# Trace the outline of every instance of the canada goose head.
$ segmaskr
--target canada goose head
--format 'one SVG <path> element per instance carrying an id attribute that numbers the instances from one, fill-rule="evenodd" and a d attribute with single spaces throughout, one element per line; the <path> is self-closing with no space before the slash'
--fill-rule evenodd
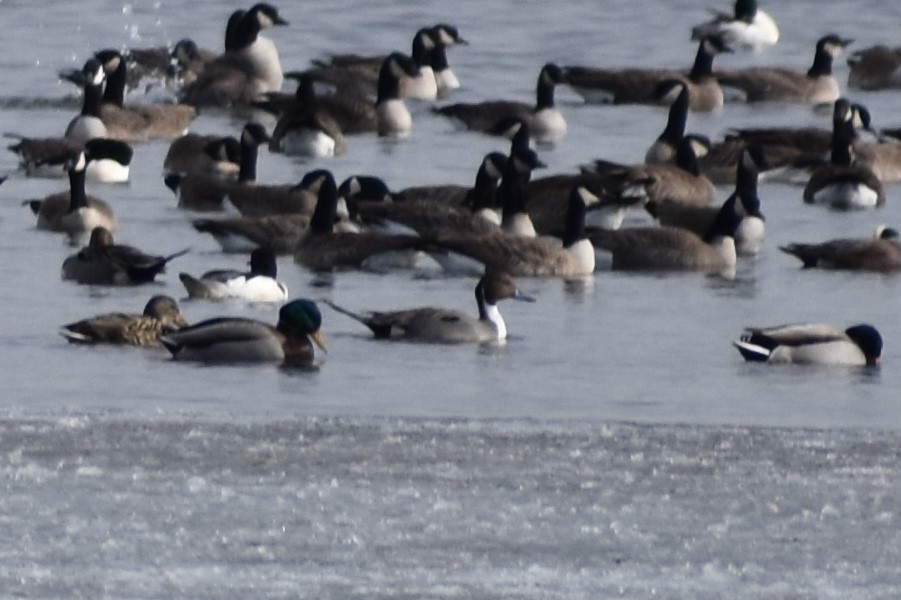
<path id="1" fill-rule="evenodd" d="M 104 49 L 94 53 L 94 57 L 100 62 L 107 77 L 108 77 L 119 69 L 121 65 L 125 64 L 122 54 L 118 50 L 112 49 Z"/>
<path id="2" fill-rule="evenodd" d="M 462 38 L 459 34 L 458 29 L 454 26 L 444 23 L 440 23 L 432 27 L 431 32 L 432 37 L 436 44 L 442 46 L 451 46 L 456 44 L 461 45 L 468 45 L 468 41 Z"/>
<path id="3" fill-rule="evenodd" d="M 816 45 L 816 53 L 827 53 L 831 58 L 835 58 L 848 46 L 855 40 L 848 38 L 843 38 L 834 33 L 830 33 L 820 38 Z"/>
<path id="4" fill-rule="evenodd" d="M 170 59 L 181 67 L 186 67 L 195 61 L 203 60 L 198 46 L 191 38 L 183 38 L 177 42 L 170 53 Z"/>
<path id="5" fill-rule="evenodd" d="M 94 57 L 86 61 L 81 70 L 75 70 L 59 71 L 59 77 L 73 83 L 82 88 L 95 87 L 101 86 L 105 80 L 106 75 L 102 63 Z"/>
<path id="6" fill-rule="evenodd" d="M 355 175 L 345 179 L 338 188 L 338 195 L 348 201 L 391 201 L 392 195 L 386 183 L 380 178 L 376 176 L 360 175 Z"/>
<path id="7" fill-rule="evenodd" d="M 511 155 L 507 160 L 505 166 L 512 174 L 526 175 L 531 173 L 534 169 L 546 168 L 547 166 L 539 157 L 537 153 L 532 149 L 528 147 L 518 147 L 511 150 Z"/>
<path id="8" fill-rule="evenodd" d="M 421 67 L 429 65 L 430 61 L 431 52 L 436 46 L 432 33 L 430 28 L 422 28 L 415 33 L 413 40 L 411 50 L 411 57 L 418 66 Z"/>
<path id="9" fill-rule="evenodd" d="M 539 74 L 539 85 L 552 86 L 565 83 L 564 71 L 557 65 L 553 63 L 547 63 L 542 68 Z"/>
<path id="10" fill-rule="evenodd" d="M 269 248 L 261 247 L 256 249 L 251 253 L 250 260 L 250 270 L 251 276 L 264 276 L 274 278 L 277 276 L 277 261 L 273 252 Z"/>
<path id="11" fill-rule="evenodd" d="M 880 334 L 876 328 L 869 324 L 858 324 L 845 330 L 846 335 L 858 346 L 866 358 L 866 364 L 869 366 L 875 366 L 879 364 L 883 347 L 883 340 Z"/>
<path id="12" fill-rule="evenodd" d="M 502 176 L 507 163 L 507 156 L 500 152 L 491 152 L 484 157 L 480 167 L 480 172 L 484 172 L 485 176 L 489 177 L 497 181 L 501 179 Z"/>
<path id="13" fill-rule="evenodd" d="M 733 50 L 722 35 L 713 34 L 704 37 L 699 44 L 699 50 L 702 50 L 706 55 L 713 56 L 723 53 L 732 53 Z"/>
<path id="14" fill-rule="evenodd" d="M 901 233 L 896 229 L 892 227 L 883 224 L 876 227 L 874 234 L 874 239 L 893 240 L 897 240 L 901 239 Z"/>
<path id="15" fill-rule="evenodd" d="M 258 3 L 248 10 L 244 18 L 254 20 L 260 29 L 265 29 L 274 26 L 286 26 L 290 23 L 281 17 L 277 9 L 272 5 L 265 3 Z"/>
<path id="16" fill-rule="evenodd" d="M 277 329 L 285 333 L 294 333 L 309 337 L 318 346 L 326 352 L 325 342 L 320 332 L 322 317 L 317 305 L 310 299 L 298 299 L 285 304 L 279 311 L 279 318 Z"/>

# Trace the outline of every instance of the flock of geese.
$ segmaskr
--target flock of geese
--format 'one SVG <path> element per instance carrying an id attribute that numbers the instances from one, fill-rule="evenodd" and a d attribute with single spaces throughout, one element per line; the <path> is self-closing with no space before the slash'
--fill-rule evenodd
<path id="1" fill-rule="evenodd" d="M 448 63 L 447 50 L 467 43 L 454 26 L 440 23 L 415 32 L 410 55 L 398 51 L 376 56 L 336 55 L 317 61 L 306 70 L 283 72 L 276 46 L 262 32 L 288 23 L 273 5 L 262 3 L 234 12 L 226 24 L 224 52 L 212 52 L 184 39 L 171 48 L 97 51 L 80 69 L 59 74 L 83 90 L 82 108 L 59 138 L 18 137 L 10 147 L 29 176 L 68 176 L 69 190 L 26 203 L 37 216 L 37 228 L 64 234 L 80 249 L 62 262 L 62 278 L 81 284 L 121 286 L 150 282 L 184 251 L 160 257 L 114 241 L 117 221 L 109 204 L 86 193 L 84 181 L 127 182 L 135 145 L 150 139 L 172 140 L 163 165 L 164 179 L 181 208 L 194 213 L 193 228 L 213 236 L 225 251 L 251 254 L 250 270 L 179 274 L 189 297 L 282 303 L 276 325 L 245 318 L 223 317 L 187 325 L 172 297 L 153 296 L 141 314 L 108 313 L 63 326 L 62 334 L 71 342 L 164 346 L 177 359 L 217 362 L 273 362 L 294 367 L 314 364 L 314 344 L 324 350 L 319 307 L 310 299 L 288 300 L 288 290 L 277 279 L 276 256 L 287 255 L 311 271 L 405 268 L 427 255 L 450 274 L 477 275 L 477 316 L 435 307 L 361 314 L 329 302 L 331 308 L 362 323 L 377 337 L 435 343 L 498 342 L 508 334 L 497 304 L 504 299 L 533 300 L 518 291 L 515 277 L 580 278 L 594 273 L 596 251 L 610 254 L 612 270 L 688 270 L 733 276 L 738 256 L 755 256 L 764 242 L 764 222 L 757 187 L 759 176 L 802 179 L 804 201 L 842 210 L 873 208 L 885 203 L 884 183 L 901 181 L 901 144 L 873 136 L 867 108 L 844 99 L 832 72 L 833 62 L 851 41 L 831 33 L 818 39 L 808 71 L 774 68 L 714 69 L 718 54 L 777 44 L 779 27 L 753 0 L 737 0 L 733 10 L 691 30 L 698 51 L 689 71 L 546 64 L 537 73 L 535 104 L 503 100 L 435 105 L 434 117 L 453 119 L 468 130 L 510 138 L 509 153 L 492 152 L 483 158 L 472 186 L 428 185 L 392 192 L 380 178 L 359 175 L 338 183 L 327 169 L 310 170 L 298 184 L 269 185 L 256 182 L 259 146 L 290 155 L 325 157 L 345 153 L 359 134 L 406 137 L 415 125 L 406 102 L 443 100 L 462 84 Z M 532 179 L 532 172 L 544 166 L 535 147 L 564 140 L 568 124 L 555 103 L 555 88 L 567 84 L 588 103 L 669 105 L 668 122 L 639 165 L 596 159 L 575 173 Z M 811 364 L 876 365 L 883 341 L 874 326 L 862 324 L 843 329 L 821 323 L 747 329 L 735 345 L 746 360 Z M 685 132 L 689 112 L 716 110 L 733 101 L 806 103 L 831 107 L 833 129 L 771 128 L 735 130 L 721 142 Z M 872 239 L 842 239 L 781 247 L 808 268 L 901 270 L 901 247 L 896 230 L 882 227 Z M 901 86 L 901 50 L 877 46 L 852 54 L 849 84 L 866 90 Z M 270 130 L 251 119 L 236 137 L 187 133 L 198 111 L 210 109 L 269 112 L 276 123 Z M 150 80 L 163 82 L 177 93 L 177 103 L 127 104 L 125 92 Z M 650 214 L 658 225 L 621 228 L 626 213 L 641 210 Z M 718 207 L 714 185 L 734 185 L 734 193 Z M 285 79 L 296 83 L 296 93 L 282 92 Z"/>

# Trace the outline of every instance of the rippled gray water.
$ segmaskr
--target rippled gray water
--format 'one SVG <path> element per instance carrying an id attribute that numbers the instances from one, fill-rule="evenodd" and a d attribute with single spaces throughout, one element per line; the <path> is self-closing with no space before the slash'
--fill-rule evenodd
<path id="1" fill-rule="evenodd" d="M 138 146 L 130 185 L 91 188 L 116 207 L 122 241 L 163 253 L 193 247 L 157 286 L 114 290 L 80 287 L 59 281 L 59 265 L 70 250 L 54 235 L 38 232 L 20 201 L 61 189 L 63 182 L 13 177 L 0 188 L 0 272 L 0 358 L 4 379 L 0 416 L 0 595 L 17 597 L 260 598 L 599 598 L 890 598 L 899 596 L 898 432 L 901 414 L 896 276 L 804 272 L 775 248 L 782 243 L 867 234 L 880 222 L 899 224 L 898 186 L 890 186 L 885 209 L 840 215 L 801 205 L 799 188 L 763 183 L 760 191 L 768 226 L 767 247 L 729 282 L 696 275 L 647 276 L 600 272 L 583 284 L 522 279 L 521 287 L 539 302 L 502 305 L 512 337 L 504 347 L 437 348 L 372 342 L 357 324 L 324 308 L 328 353 L 319 372 L 289 373 L 273 368 L 219 368 L 172 364 L 164 354 L 70 347 L 56 333 L 59 324 L 109 310 L 139 310 L 152 293 L 184 294 L 175 274 L 244 264 L 193 232 L 159 177 L 165 142 Z M 287 70 L 328 52 L 406 49 L 415 28 L 443 20 L 457 25 L 472 45 L 451 50 L 450 59 L 464 86 L 453 99 L 530 98 L 542 62 L 683 66 L 694 58 L 687 29 L 706 17 L 707 2 L 642 3 L 583 1 L 557 6 L 543 2 L 293 3 L 278 6 L 292 26 L 273 32 Z M 59 134 L 79 104 L 55 71 L 80 64 L 97 48 L 155 45 L 188 36 L 216 48 L 231 5 L 218 2 L 171 3 L 55 2 L 34 13 L 34 3 L 3 0 L 0 45 L 0 131 L 38 136 Z M 347 156 L 317 164 L 261 153 L 259 175 L 262 181 L 296 181 L 312 166 L 330 166 L 339 178 L 355 173 L 379 173 L 394 188 L 434 182 L 470 183 L 483 153 L 506 146 L 497 140 L 461 133 L 419 104 L 411 138 L 398 142 L 352 137 Z M 729 344 L 743 325 L 797 321 L 874 322 L 887 340 L 881 371 L 762 368 L 744 364 Z M 783 29 L 779 46 L 761 54 L 720 57 L 719 65 L 785 64 L 807 69 L 816 37 L 832 29 L 857 40 L 855 47 L 894 41 L 901 9 L 889 2 L 821 3 L 807 0 L 769 7 Z M 648 107 L 587 107 L 566 89 L 557 92 L 571 131 L 559 145 L 539 150 L 551 173 L 568 171 L 595 157 L 637 162 L 664 124 L 665 111 Z M 472 280 L 342 272 L 326 286 L 285 258 L 279 266 L 292 296 L 326 297 L 358 309 L 440 304 L 472 310 Z M 689 129 L 718 137 L 732 125 L 824 123 L 806 107 L 729 106 L 721 113 L 690 116 Z M 275 321 L 273 308 L 183 302 L 190 322 L 223 313 Z M 853 93 L 872 109 L 876 126 L 899 126 L 896 92 Z M 237 132 L 243 121 L 211 112 L 194 122 L 199 132 Z M 0 173 L 16 168 L 12 153 L 0 154 Z"/>

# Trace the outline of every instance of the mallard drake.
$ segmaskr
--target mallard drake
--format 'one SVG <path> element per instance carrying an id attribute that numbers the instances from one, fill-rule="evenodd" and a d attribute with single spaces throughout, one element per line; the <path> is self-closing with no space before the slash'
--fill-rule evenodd
<path id="1" fill-rule="evenodd" d="M 825 324 L 794 324 L 763 328 L 750 327 L 745 329 L 739 341 L 732 342 L 747 361 L 758 362 L 832 366 L 879 366 L 884 341 L 876 328 L 868 324 L 859 324 L 844 330 Z"/>
<path id="2" fill-rule="evenodd" d="M 175 332 L 160 335 L 160 341 L 172 354 L 174 359 L 219 364 L 246 363 L 275 363 L 290 367 L 307 367 L 312 365 L 314 360 L 314 343 L 325 351 L 325 344 L 320 331 L 322 320 L 321 314 L 314 301 L 307 299 L 297 299 L 280 307 L 278 323 L 275 327 L 261 321 L 244 318 L 221 317 L 203 321 Z"/>
<path id="3" fill-rule="evenodd" d="M 875 271 L 883 272 L 901 270 L 901 248 L 898 231 L 893 228 L 880 226 L 872 238 L 842 238 L 814 244 L 796 243 L 780 246 L 780 250 L 801 260 L 804 268 L 812 268 Z"/>
<path id="4" fill-rule="evenodd" d="M 188 325 L 180 313 L 178 303 L 169 296 L 157 295 L 151 298 L 145 306 L 142 314 L 116 313 L 107 313 L 68 324 L 63 326 L 60 332 L 70 343 L 93 344 L 101 343 L 161 347 L 162 345 L 158 338 L 160 334 L 172 332 Z"/>
<path id="5" fill-rule="evenodd" d="M 152 282 L 158 274 L 163 273 L 168 262 L 187 253 L 188 248 L 167 256 L 149 255 L 134 247 L 114 243 L 113 235 L 105 227 L 99 226 L 93 229 L 90 236 L 89 244 L 78 252 L 66 258 L 62 265 L 62 279 L 75 281 L 80 284 L 99 285 L 135 285 Z"/>
<path id="6" fill-rule="evenodd" d="M 691 38 L 695 41 L 709 35 L 720 35 L 731 48 L 748 48 L 756 51 L 768 46 L 774 46 L 778 41 L 780 32 L 774 19 L 764 11 L 759 9 L 757 0 L 735 0 L 733 14 L 713 10 L 713 19 L 692 28 Z"/>
<path id="7" fill-rule="evenodd" d="M 461 343 L 504 342 L 507 336 L 507 328 L 497 306 L 500 300 L 509 299 L 534 302 L 533 298 L 521 294 L 510 275 L 498 273 L 486 273 L 479 281 L 475 289 L 475 293 L 478 309 L 478 319 L 462 311 L 444 308 L 426 307 L 395 311 L 382 311 L 358 314 L 341 307 L 333 302 L 326 301 L 332 308 L 366 325 L 378 339 L 392 339 L 417 342 L 450 344 Z"/>
<path id="8" fill-rule="evenodd" d="M 288 294 L 286 286 L 277 280 L 277 263 L 275 255 L 267 248 L 257 248 L 250 255 L 250 272 L 242 272 L 234 270 L 217 270 L 209 271 L 196 278 L 187 273 L 180 273 L 179 277 L 186 289 L 190 298 L 205 299 L 239 299 L 251 302 L 283 302 L 287 300 Z"/>

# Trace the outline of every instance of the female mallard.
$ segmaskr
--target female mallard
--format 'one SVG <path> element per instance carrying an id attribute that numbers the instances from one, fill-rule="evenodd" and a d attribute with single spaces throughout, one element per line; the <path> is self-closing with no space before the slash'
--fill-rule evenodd
<path id="1" fill-rule="evenodd" d="M 795 324 L 763 328 L 746 328 L 740 340 L 733 343 L 747 361 L 815 365 L 875 366 L 879 364 L 883 345 L 882 336 L 872 325 L 866 324 L 855 325 L 843 331 L 828 324 Z"/>
<path id="2" fill-rule="evenodd" d="M 175 359 L 211 363 L 275 363 L 290 366 L 311 366 L 314 358 L 313 342 L 325 351 L 325 344 L 320 332 L 321 314 L 315 303 L 307 299 L 298 299 L 283 305 L 279 312 L 279 320 L 275 327 L 254 319 L 221 317 L 204 321 L 192 326 L 161 336 L 160 341 L 172 354 Z"/>
<path id="3" fill-rule="evenodd" d="M 63 326 L 60 332 L 70 343 L 93 344 L 101 343 L 160 347 L 159 334 L 172 332 L 188 325 L 180 313 L 177 302 L 169 296 L 156 295 L 148 301 L 141 315 L 122 313 L 107 313 L 68 324 Z"/>

